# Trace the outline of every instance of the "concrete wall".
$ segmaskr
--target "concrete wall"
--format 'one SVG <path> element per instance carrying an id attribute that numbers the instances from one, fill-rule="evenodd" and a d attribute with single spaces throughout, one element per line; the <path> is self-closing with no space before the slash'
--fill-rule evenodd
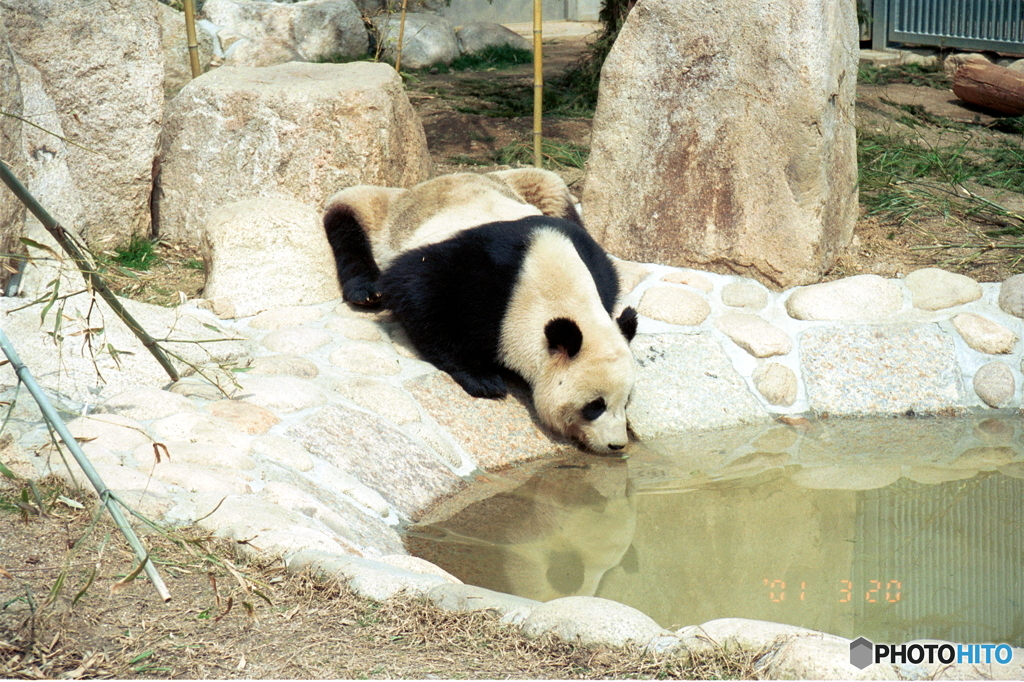
<path id="1" fill-rule="evenodd" d="M 450 5 L 441 12 L 457 24 L 479 21 L 490 21 L 503 24 L 529 22 L 533 20 L 533 0 L 456 0 L 451 0 Z M 572 20 L 577 21 L 597 21 L 600 8 L 600 0 L 543 0 L 542 11 L 544 21 Z"/>

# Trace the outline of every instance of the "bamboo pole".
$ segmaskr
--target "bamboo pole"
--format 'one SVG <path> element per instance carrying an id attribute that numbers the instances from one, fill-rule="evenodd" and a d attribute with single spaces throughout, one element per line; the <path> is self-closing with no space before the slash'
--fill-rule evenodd
<path id="1" fill-rule="evenodd" d="M 533 57 L 534 69 L 534 108 L 533 131 L 534 167 L 543 168 L 542 151 L 542 123 L 543 101 L 543 63 L 542 40 L 542 0 L 534 0 L 533 13 L 533 37 L 534 53 Z"/>
<path id="2" fill-rule="evenodd" d="M 404 42 L 404 37 L 407 9 L 407 4 L 408 0 L 403 0 L 400 15 L 400 23 L 398 40 L 398 44 L 396 52 L 396 59 L 395 70 L 400 73 L 401 71 L 401 61 Z"/>
<path id="3" fill-rule="evenodd" d="M 39 221 L 71 258 L 85 278 L 89 286 L 101 296 L 116 314 L 157 360 L 173 381 L 178 381 L 180 375 L 158 344 L 127 311 L 101 278 L 63 227 L 42 207 L 13 174 L 4 162 L 0 159 L 0 178 Z"/>
<path id="4" fill-rule="evenodd" d="M 202 74 L 201 70 L 198 52 L 198 44 L 196 35 L 195 18 L 195 0 L 184 0 L 185 26 L 186 26 L 187 46 L 189 55 L 192 77 L 196 78 Z"/>
<path id="5" fill-rule="evenodd" d="M 41 389 L 0 327 L 0 349 L 9 360 L 19 379 L 27 388 L 37 403 L 46 421 L 52 426 L 71 453 L 97 492 L 101 501 L 106 507 L 114 521 L 124 535 L 160 597 L 165 602 L 169 602 L 171 596 L 142 543 L 126 519 L 117 500 L 106 486 Z"/>

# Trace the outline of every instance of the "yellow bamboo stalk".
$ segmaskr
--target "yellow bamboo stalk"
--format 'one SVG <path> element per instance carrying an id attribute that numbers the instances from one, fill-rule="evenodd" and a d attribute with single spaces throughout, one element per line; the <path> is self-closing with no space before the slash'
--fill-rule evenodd
<path id="1" fill-rule="evenodd" d="M 201 75 L 201 70 L 198 52 L 198 43 L 196 35 L 195 18 L 195 0 L 184 0 L 184 7 L 187 43 L 192 77 L 196 78 Z"/>
<path id="2" fill-rule="evenodd" d="M 533 57 L 534 69 L 534 116 L 533 127 L 534 167 L 543 168 L 542 151 L 542 122 L 543 100 L 543 64 L 542 41 L 542 0 L 534 0 L 533 15 L 533 35 L 534 53 Z"/>
<path id="3" fill-rule="evenodd" d="M 400 15 L 400 22 L 398 42 L 396 53 L 396 61 L 395 68 L 400 74 L 401 68 L 401 60 L 403 47 L 407 8 L 407 0 L 403 0 Z"/>

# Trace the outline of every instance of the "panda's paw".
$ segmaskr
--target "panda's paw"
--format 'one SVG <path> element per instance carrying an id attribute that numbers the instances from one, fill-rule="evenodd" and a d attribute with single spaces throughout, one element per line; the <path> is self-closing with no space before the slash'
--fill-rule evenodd
<path id="1" fill-rule="evenodd" d="M 456 382 L 473 397 L 497 399 L 504 398 L 507 394 L 508 390 L 504 379 L 499 374 L 474 374 L 463 371 L 448 372 Z"/>
<path id="2" fill-rule="evenodd" d="M 343 287 L 343 295 L 345 300 L 354 305 L 369 307 L 379 307 L 381 300 L 381 293 L 376 282 L 364 277 L 355 277 L 346 281 Z"/>

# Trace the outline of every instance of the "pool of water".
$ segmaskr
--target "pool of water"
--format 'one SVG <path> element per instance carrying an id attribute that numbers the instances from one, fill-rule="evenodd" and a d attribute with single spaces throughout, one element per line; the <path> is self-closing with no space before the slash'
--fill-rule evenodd
<path id="1" fill-rule="evenodd" d="M 408 551 L 437 564 L 468 583 L 543 601 L 570 595 L 596 595 L 632 605 L 670 629 L 730 616 L 788 623 L 849 637 L 865 636 L 874 641 L 902 642 L 917 638 L 1024 645 L 1024 428 L 1019 416 L 979 419 L 824 420 L 699 434 L 635 448 L 627 461 L 590 457 L 544 462 L 481 478 L 480 484 L 436 507 L 406 533 Z"/>

